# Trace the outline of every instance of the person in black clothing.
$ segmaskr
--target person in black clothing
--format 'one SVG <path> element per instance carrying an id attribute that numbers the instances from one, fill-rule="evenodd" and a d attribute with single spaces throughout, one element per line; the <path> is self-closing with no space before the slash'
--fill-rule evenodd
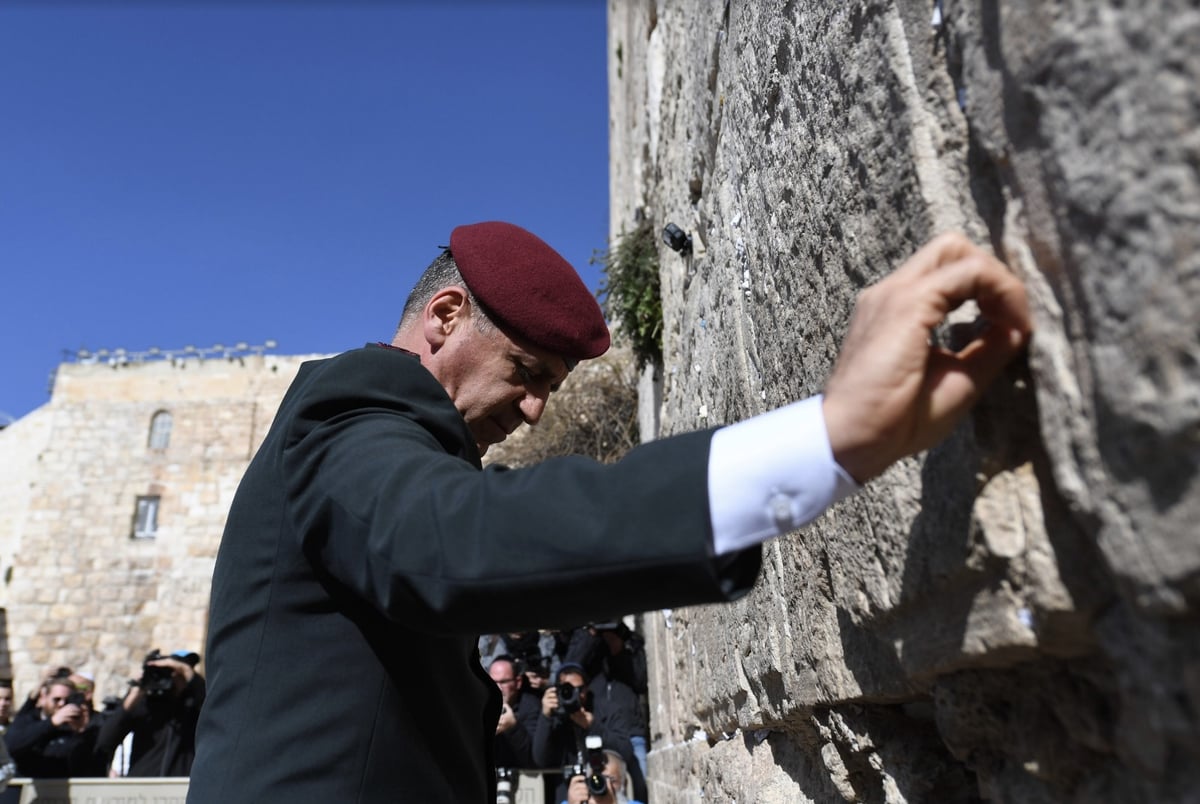
<path id="1" fill-rule="evenodd" d="M 559 669 L 557 685 L 551 687 L 543 694 L 541 713 L 534 733 L 533 758 L 541 767 L 558 766 L 564 768 L 585 763 L 585 737 L 600 736 L 605 749 L 616 751 L 625 760 L 633 786 L 635 799 L 645 801 L 647 796 L 645 779 L 635 760 L 631 738 L 636 725 L 638 701 L 636 693 L 622 682 L 608 679 L 602 673 L 589 681 L 583 666 L 573 663 L 564 663 Z M 566 794 L 565 781 L 556 792 L 554 801 L 562 801 Z"/>
<path id="2" fill-rule="evenodd" d="M 620 682 L 632 688 L 638 699 L 630 735 L 636 763 L 644 776 L 647 771 L 646 757 L 649 739 L 648 670 L 643 637 L 619 620 L 594 624 L 573 630 L 564 661 L 577 663 L 583 666 L 589 677 L 594 678 L 602 674 L 609 679 Z"/>
<path id="3" fill-rule="evenodd" d="M 603 672 L 608 678 L 622 682 L 639 694 L 646 694 L 648 687 L 648 673 L 644 648 L 644 638 L 621 621 L 612 621 L 592 624 L 584 628 L 577 628 L 573 632 L 563 661 L 580 664 L 591 678 Z"/>
<path id="4" fill-rule="evenodd" d="M 484 803 L 495 798 L 494 735 L 502 697 L 478 661 L 478 634 L 518 631 L 553 611 L 556 624 L 587 622 L 627 612 L 732 600 L 749 593 L 762 563 L 762 542 L 794 531 L 897 461 L 940 442 L 1026 340 L 1031 326 L 1022 284 L 1003 265 L 959 236 L 942 236 L 862 295 L 824 393 L 732 425 L 650 441 L 611 465 L 573 455 L 518 469 L 482 465 L 482 454 L 523 425 L 537 424 L 550 397 L 579 361 L 602 355 L 610 340 L 602 311 L 568 262 L 542 240 L 513 224 L 490 221 L 458 227 L 411 294 L 392 340 L 303 364 L 232 502 L 214 571 L 207 657 L 212 686 L 198 728 L 198 751 L 187 795 L 190 804 L 258 804 L 263 801 L 383 804 L 401 793 L 410 800 Z M 990 326 L 959 354 L 942 349 L 928 336 L 950 310 L 975 297 Z M 378 292 L 353 280 L 351 293 Z M 318 694 L 321 706 L 297 705 Z"/>
<path id="5" fill-rule="evenodd" d="M 512 657 L 524 675 L 523 691 L 536 693 L 539 697 L 554 675 L 562 662 L 569 643 L 569 636 L 559 631 L 545 630 L 532 630 L 505 634 L 498 637 L 503 650 L 497 650 Z"/>
<path id="6" fill-rule="evenodd" d="M 131 730 L 134 736 L 127 775 L 133 777 L 180 777 L 189 775 L 195 753 L 195 732 L 201 706 L 205 698 L 206 681 L 195 669 L 199 656 L 183 650 L 164 657 L 154 650 L 144 663 L 139 681 L 132 684 L 122 704 L 106 717 L 99 731 L 98 743 L 100 751 L 110 757 Z"/>
<path id="7" fill-rule="evenodd" d="M 12 679 L 0 679 L 0 727 L 7 727 L 10 723 L 15 713 L 15 698 Z"/>
<path id="8" fill-rule="evenodd" d="M 73 671 L 69 667 L 61 666 L 48 671 L 39 686 L 29 693 L 21 705 L 11 717 L 11 724 L 40 721 L 46 717 L 42 709 L 47 689 L 55 680 L 62 679 L 68 681 Z"/>
<path id="9" fill-rule="evenodd" d="M 540 700 L 536 694 L 526 694 L 523 690 L 523 678 L 514 659 L 507 655 L 496 656 L 488 668 L 489 675 L 499 688 L 503 699 L 501 713 L 496 732 L 496 746 L 495 761 L 497 766 L 515 769 L 527 769 L 535 767 L 532 755 L 532 739 L 540 709 Z"/>
<path id="10" fill-rule="evenodd" d="M 40 778 L 95 777 L 104 776 L 104 764 L 97 750 L 97 730 L 90 718 L 90 709 L 83 696 L 65 675 L 48 679 L 40 690 L 36 707 L 23 708 L 5 733 L 5 742 L 21 776 Z"/>

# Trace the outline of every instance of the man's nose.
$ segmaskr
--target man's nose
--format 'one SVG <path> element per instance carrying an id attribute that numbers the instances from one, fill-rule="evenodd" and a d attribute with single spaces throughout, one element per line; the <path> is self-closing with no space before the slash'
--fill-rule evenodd
<path id="1" fill-rule="evenodd" d="M 533 392 L 527 392 L 523 398 L 519 401 L 519 408 L 526 424 L 531 425 L 536 425 L 542 416 L 544 412 L 547 401 L 547 396 Z"/>

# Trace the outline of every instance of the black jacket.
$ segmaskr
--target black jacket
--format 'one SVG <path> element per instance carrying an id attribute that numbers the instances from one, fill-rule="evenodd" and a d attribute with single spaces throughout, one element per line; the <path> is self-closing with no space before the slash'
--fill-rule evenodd
<path id="1" fill-rule="evenodd" d="M 189 775 L 195 753 L 195 732 L 200 709 L 205 699 L 206 685 L 203 677 L 197 672 L 178 695 L 165 695 L 160 699 L 143 696 L 131 711 L 118 707 L 106 715 L 99 729 L 98 748 L 104 754 L 110 757 L 131 730 L 134 734 L 127 777 L 172 777 Z"/>
<path id="2" fill-rule="evenodd" d="M 81 732 L 53 725 L 49 719 L 42 719 L 35 710 L 30 717 L 23 714 L 15 718 L 3 736 L 19 775 L 35 778 L 98 777 L 106 775 L 106 768 L 102 754 L 97 749 L 98 725 L 94 722 Z"/>
<path id="3" fill-rule="evenodd" d="M 706 489 L 709 431 L 640 446 L 616 466 L 570 456 L 520 470 L 481 466 L 474 440 L 443 388 L 411 354 L 372 346 L 302 366 L 233 501 L 214 573 L 207 652 L 208 696 L 201 717 L 188 801 L 193 804 L 251 802 L 488 802 L 494 798 L 493 746 L 500 694 L 477 660 L 476 635 L 584 622 L 639 610 L 723 600 L 748 591 L 761 563 L 758 548 L 718 564 L 712 560 Z"/>
<path id="4" fill-rule="evenodd" d="M 532 743 L 535 726 L 540 715 L 540 699 L 538 695 L 522 690 L 518 695 L 514 707 L 517 724 L 505 732 L 496 735 L 494 761 L 497 766 L 515 769 L 532 769 L 537 767 L 532 757 Z"/>

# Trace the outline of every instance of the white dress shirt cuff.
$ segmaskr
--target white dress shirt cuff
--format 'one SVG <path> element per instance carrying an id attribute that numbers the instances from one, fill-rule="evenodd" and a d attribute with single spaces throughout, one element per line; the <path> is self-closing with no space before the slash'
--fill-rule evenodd
<path id="1" fill-rule="evenodd" d="M 826 508 L 857 490 L 859 486 L 837 463 L 832 454 L 822 410 L 823 397 L 819 395 L 717 430 L 712 437 L 708 467 L 708 486 L 714 555 L 722 555 L 752 546 L 800 527 L 818 517 Z"/>

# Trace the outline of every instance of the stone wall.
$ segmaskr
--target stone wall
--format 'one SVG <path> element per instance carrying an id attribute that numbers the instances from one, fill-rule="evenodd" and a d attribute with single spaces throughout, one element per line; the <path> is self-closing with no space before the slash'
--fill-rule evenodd
<path id="1" fill-rule="evenodd" d="M 1194 2 L 767 2 L 748 0 L 609 0 L 611 217 L 614 238 L 647 215 L 658 229 L 672 221 L 694 237 L 691 258 L 660 246 L 666 331 L 659 414 L 664 433 L 732 421 L 821 390 L 859 289 L 882 276 L 933 234 L 953 227 L 990 246 L 1028 283 L 1038 328 L 1027 359 L 1014 366 L 945 445 L 899 465 L 804 530 L 767 545 L 758 588 L 738 604 L 649 615 L 652 676 L 652 801 L 1195 801 L 1200 789 L 1200 474 L 1200 12 Z"/>
<path id="2" fill-rule="evenodd" d="M 46 668 L 64 664 L 95 674 L 99 695 L 121 695 L 149 649 L 202 651 L 212 568 L 229 505 L 246 466 L 265 434 L 285 391 L 305 357 L 249 355 L 230 359 L 160 361 L 123 365 L 67 363 L 59 368 L 50 402 L 0 432 L 0 552 L 5 580 L 0 590 L 5 616 L 0 675 L 14 675 L 19 697 L 34 687 Z M 134 517 L 138 496 L 160 496 L 157 536 L 134 539 Z M 161 410 L 172 416 L 171 436 L 165 449 L 150 448 L 148 439 L 152 418 Z"/>

